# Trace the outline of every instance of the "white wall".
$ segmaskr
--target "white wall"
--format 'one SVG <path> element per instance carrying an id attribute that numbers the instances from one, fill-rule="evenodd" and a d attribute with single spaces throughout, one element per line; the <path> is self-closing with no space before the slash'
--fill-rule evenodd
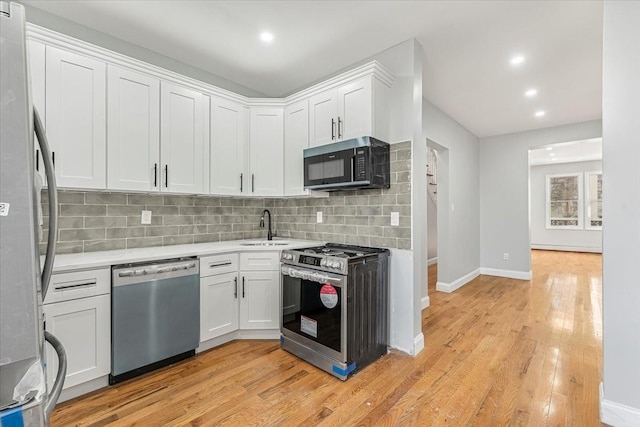
<path id="1" fill-rule="evenodd" d="M 529 206 L 529 166 L 528 153 L 529 149 L 551 144 L 593 138 L 602 136 L 602 128 L 600 119 L 586 122 L 480 139 L 480 171 L 479 175 L 480 187 L 480 263 L 484 272 L 526 279 L 530 277 L 531 266 L 530 253 Z M 509 253 L 509 260 L 503 260 L 503 253 Z"/>
<path id="2" fill-rule="evenodd" d="M 207 72 L 171 58 L 81 25 L 34 7 L 25 2 L 19 1 L 25 8 L 27 22 L 73 37 L 116 52 L 198 80 L 243 95 L 251 97 L 263 97 L 266 95 L 222 77 Z"/>
<path id="3" fill-rule="evenodd" d="M 638 269 L 640 257 L 640 48 L 640 2 L 608 1 L 604 3 L 603 88 L 603 214 L 606 220 L 603 233 L 603 271 L 604 355 L 603 378 L 604 400 L 601 406 L 601 417 L 604 422 L 615 425 L 640 425 L 640 284 Z"/>
<path id="4" fill-rule="evenodd" d="M 588 161 L 586 162 L 556 163 L 547 165 L 531 166 L 530 171 L 530 186 L 531 244 L 532 248 L 577 251 L 602 252 L 602 231 L 596 230 L 546 229 L 546 175 L 579 173 L 583 176 L 579 179 L 584 179 L 584 172 L 602 171 L 602 161 Z M 586 195 L 587 188 L 585 184 L 584 191 Z"/>
<path id="5" fill-rule="evenodd" d="M 479 146 L 477 137 L 425 99 L 423 99 L 423 146 L 428 139 L 440 146 L 439 152 L 440 158 L 438 174 L 438 282 L 444 289 L 449 285 L 459 284 L 477 274 L 480 266 L 480 256 L 479 185 L 478 181 L 479 167 Z M 425 190 L 421 197 L 428 197 Z M 426 163 L 426 155 L 422 162 Z"/>

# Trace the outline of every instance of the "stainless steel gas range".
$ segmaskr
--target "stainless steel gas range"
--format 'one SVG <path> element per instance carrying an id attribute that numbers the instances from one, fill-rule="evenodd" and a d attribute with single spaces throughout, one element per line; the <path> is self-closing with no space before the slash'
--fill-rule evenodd
<path id="1" fill-rule="evenodd" d="M 386 353 L 389 333 L 388 318 L 389 270 L 388 266 L 389 250 L 330 243 L 323 246 L 283 251 L 281 256 L 282 292 L 281 347 L 323 370 L 343 380 Z"/>

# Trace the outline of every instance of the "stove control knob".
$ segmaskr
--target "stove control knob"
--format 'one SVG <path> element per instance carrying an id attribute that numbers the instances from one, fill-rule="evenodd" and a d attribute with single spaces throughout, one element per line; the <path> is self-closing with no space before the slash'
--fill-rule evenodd
<path id="1" fill-rule="evenodd" d="M 334 265 L 335 268 L 338 269 L 342 269 L 343 267 L 343 265 L 342 261 L 336 261 Z"/>
<path id="2" fill-rule="evenodd" d="M 329 266 L 330 261 L 326 259 L 322 258 L 320 262 L 320 266 Z"/>
<path id="3" fill-rule="evenodd" d="M 293 255 L 288 253 L 283 253 L 282 256 L 283 259 L 288 260 L 293 260 Z"/>

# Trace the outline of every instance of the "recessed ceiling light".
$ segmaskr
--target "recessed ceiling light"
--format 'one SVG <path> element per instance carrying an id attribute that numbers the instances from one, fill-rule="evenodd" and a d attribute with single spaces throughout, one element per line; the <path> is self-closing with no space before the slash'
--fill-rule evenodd
<path id="1" fill-rule="evenodd" d="M 551 156 L 555 156 L 557 154 L 553 153 L 548 154 Z"/>
<path id="2" fill-rule="evenodd" d="M 518 55 L 511 58 L 510 63 L 515 66 L 520 65 L 525 61 L 525 57 L 521 55 Z"/>
<path id="3" fill-rule="evenodd" d="M 537 90 L 535 89 L 530 89 L 525 92 L 525 96 L 530 97 L 532 97 L 536 95 L 537 94 Z"/>
<path id="4" fill-rule="evenodd" d="M 273 34 L 269 32 L 264 32 L 260 34 L 260 38 L 263 42 L 268 43 L 272 42 L 274 38 Z"/>
<path id="5" fill-rule="evenodd" d="M 537 111 L 535 114 L 536 117 L 541 117 L 545 116 L 545 112 L 543 111 Z"/>
<path id="6" fill-rule="evenodd" d="M 549 151 L 553 150 L 553 147 L 548 147 L 545 149 Z"/>
<path id="7" fill-rule="evenodd" d="M 555 158 L 552 158 L 551 161 L 556 161 L 559 159 Z"/>

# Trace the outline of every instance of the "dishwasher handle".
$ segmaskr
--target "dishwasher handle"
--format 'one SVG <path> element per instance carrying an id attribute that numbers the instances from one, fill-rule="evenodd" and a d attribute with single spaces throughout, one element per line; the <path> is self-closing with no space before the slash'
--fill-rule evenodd
<path id="1" fill-rule="evenodd" d="M 113 267 L 113 286 L 117 286 L 137 283 L 154 280 L 185 276 L 186 275 L 199 274 L 199 260 L 191 260 L 181 262 L 163 263 L 140 265 L 133 265 L 125 267 Z"/>

